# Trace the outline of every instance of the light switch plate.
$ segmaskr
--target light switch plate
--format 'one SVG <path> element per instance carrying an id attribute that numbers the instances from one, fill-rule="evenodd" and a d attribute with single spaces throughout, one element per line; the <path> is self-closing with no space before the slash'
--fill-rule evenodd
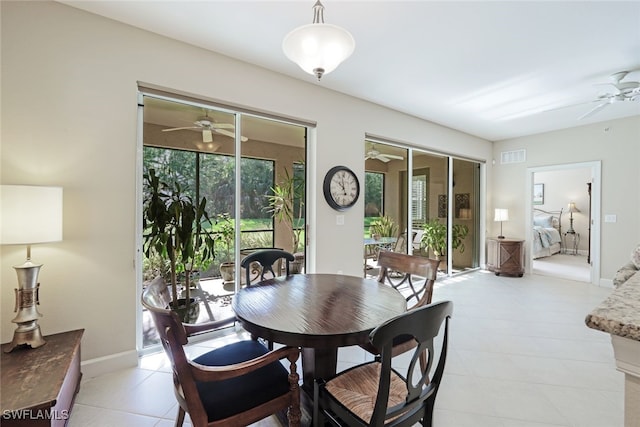
<path id="1" fill-rule="evenodd" d="M 344 225 L 344 215 L 336 215 L 336 225 Z"/>
<path id="2" fill-rule="evenodd" d="M 606 223 L 616 223 L 617 221 L 617 215 L 613 214 L 607 214 L 606 216 L 605 214 L 604 221 Z"/>

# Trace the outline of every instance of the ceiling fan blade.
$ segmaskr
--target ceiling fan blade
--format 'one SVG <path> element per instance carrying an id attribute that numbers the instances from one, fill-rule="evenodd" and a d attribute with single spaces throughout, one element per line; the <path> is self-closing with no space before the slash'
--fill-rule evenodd
<path id="1" fill-rule="evenodd" d="M 368 155 L 366 155 L 365 158 L 365 160 L 373 159 L 374 158 Z"/>
<path id="2" fill-rule="evenodd" d="M 213 140 L 212 131 L 209 129 L 203 129 L 202 134 L 203 142 L 208 143 L 212 142 Z"/>
<path id="3" fill-rule="evenodd" d="M 598 105 L 589 111 L 578 118 L 578 120 L 581 120 L 590 116 L 596 113 L 604 108 L 611 103 L 608 101 Z"/>
<path id="4" fill-rule="evenodd" d="M 228 131 L 224 129 L 218 129 L 216 128 L 213 130 L 223 135 L 228 136 L 232 138 L 235 138 L 235 133 L 233 132 Z M 248 139 L 247 137 L 243 136 L 241 136 L 241 140 L 242 142 L 246 142 Z"/>
<path id="5" fill-rule="evenodd" d="M 198 126 L 191 126 L 189 127 L 182 127 L 174 128 L 162 129 L 163 132 L 174 131 L 178 130 L 195 129 L 200 129 L 200 127 Z"/>
<path id="6" fill-rule="evenodd" d="M 389 159 L 402 160 L 404 160 L 404 157 L 398 155 L 386 154 L 381 154 L 384 156 Z"/>
<path id="7" fill-rule="evenodd" d="M 214 123 L 210 126 L 217 129 L 233 129 L 236 127 L 232 124 L 224 123 Z"/>
<path id="8" fill-rule="evenodd" d="M 376 159 L 381 161 L 385 163 L 386 163 L 390 161 L 390 159 L 385 156 L 386 155 L 381 154 L 377 156 Z"/>

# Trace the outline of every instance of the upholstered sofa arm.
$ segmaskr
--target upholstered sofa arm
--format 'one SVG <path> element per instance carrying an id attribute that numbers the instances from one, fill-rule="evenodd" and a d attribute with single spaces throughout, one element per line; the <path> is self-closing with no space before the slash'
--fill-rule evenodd
<path id="1" fill-rule="evenodd" d="M 613 284 L 616 288 L 627 281 L 628 279 L 639 271 L 633 262 L 631 260 L 627 263 L 617 271 L 613 279 Z"/>

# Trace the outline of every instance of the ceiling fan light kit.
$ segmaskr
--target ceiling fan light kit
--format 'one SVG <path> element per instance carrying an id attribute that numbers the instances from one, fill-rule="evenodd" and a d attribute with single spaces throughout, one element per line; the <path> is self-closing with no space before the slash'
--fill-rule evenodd
<path id="1" fill-rule="evenodd" d="M 319 0 L 313 5 L 314 13 L 313 23 L 296 28 L 285 36 L 282 46 L 285 55 L 307 73 L 315 75 L 319 81 L 322 76 L 332 71 L 352 54 L 355 48 L 355 41 L 352 35 L 346 30 L 335 25 L 325 24 L 323 15 L 324 7 Z"/>

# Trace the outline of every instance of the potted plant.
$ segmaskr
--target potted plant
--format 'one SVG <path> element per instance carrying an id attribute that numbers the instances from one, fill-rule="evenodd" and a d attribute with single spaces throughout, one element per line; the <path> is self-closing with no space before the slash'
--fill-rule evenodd
<path id="1" fill-rule="evenodd" d="M 172 309 L 177 310 L 184 308 L 188 311 L 191 300 L 190 295 L 190 278 L 195 266 L 204 268 L 215 257 L 214 252 L 215 238 L 210 229 L 211 222 L 206 210 L 206 198 L 202 198 L 196 203 L 189 195 L 185 194 L 179 183 L 174 181 L 171 185 L 162 181 L 153 168 L 144 173 L 145 195 L 143 209 L 143 225 L 144 253 L 149 260 L 156 255 L 169 260 L 170 281 L 172 292 Z M 177 275 L 179 267 L 184 273 L 184 279 L 185 299 L 179 299 L 177 284 Z"/>
<path id="2" fill-rule="evenodd" d="M 299 252 L 303 229 L 296 226 L 302 221 L 303 208 L 304 206 L 304 181 L 285 169 L 283 179 L 276 184 L 272 189 L 273 194 L 268 196 L 268 210 L 272 215 L 272 217 L 286 226 L 291 235 L 291 252 L 295 255 L 296 259 L 290 267 L 290 271 L 295 272 L 300 272 L 304 263 L 304 254 Z"/>
<path id="3" fill-rule="evenodd" d="M 372 221 L 369 228 L 370 234 L 373 239 L 378 240 L 382 237 L 392 237 L 396 235 L 397 230 L 397 226 L 392 218 L 385 215 Z"/>
<path id="4" fill-rule="evenodd" d="M 424 233 L 422 237 L 422 241 L 427 248 L 431 248 L 437 260 L 441 258 L 439 257 L 446 255 L 447 247 L 447 225 L 435 218 L 424 224 Z M 452 231 L 452 249 L 459 249 L 462 254 L 465 249 L 464 241 L 469 231 L 468 227 L 463 224 L 454 224 Z"/>
<path id="5" fill-rule="evenodd" d="M 217 215 L 217 234 L 220 235 L 222 241 L 225 247 L 225 257 L 219 268 L 222 278 L 225 283 L 233 282 L 235 279 L 235 264 L 232 255 L 231 250 L 235 232 L 234 225 L 229 214 L 230 213 L 225 213 Z"/>

